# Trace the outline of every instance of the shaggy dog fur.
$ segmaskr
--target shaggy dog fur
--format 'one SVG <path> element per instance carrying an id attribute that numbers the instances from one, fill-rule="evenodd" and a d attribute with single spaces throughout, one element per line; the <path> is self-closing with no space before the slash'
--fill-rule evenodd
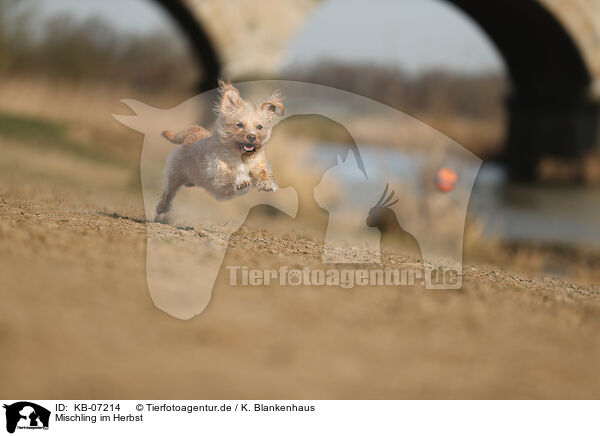
<path id="1" fill-rule="evenodd" d="M 163 217 L 170 210 L 177 191 L 181 186 L 201 186 L 219 200 L 226 200 L 245 193 L 254 185 L 260 191 L 275 191 L 279 188 L 274 180 L 266 154 L 265 144 L 270 137 L 272 128 L 277 118 L 285 114 L 281 95 L 277 91 L 269 98 L 256 104 L 252 104 L 242 99 L 237 89 L 229 82 L 220 81 L 220 99 L 216 108 L 217 120 L 212 134 L 200 126 L 193 126 L 176 134 L 169 131 L 162 132 L 164 136 L 172 142 L 182 144 L 169 154 L 165 171 L 165 184 L 162 197 L 156 208 L 157 220 L 161 221 Z"/>
<path id="2" fill-rule="evenodd" d="M 207 138 L 211 136 L 210 132 L 204 128 L 198 125 L 192 125 L 192 126 L 177 133 L 167 130 L 162 132 L 162 136 L 169 140 L 175 144 L 192 144 L 203 139 Z"/>

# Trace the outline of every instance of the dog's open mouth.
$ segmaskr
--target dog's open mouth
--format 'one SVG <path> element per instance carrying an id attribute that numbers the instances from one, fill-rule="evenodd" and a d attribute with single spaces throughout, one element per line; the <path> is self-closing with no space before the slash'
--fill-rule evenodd
<path id="1" fill-rule="evenodd" d="M 256 148 L 256 145 L 251 143 L 238 143 L 238 145 L 243 152 L 249 153 L 254 152 Z"/>

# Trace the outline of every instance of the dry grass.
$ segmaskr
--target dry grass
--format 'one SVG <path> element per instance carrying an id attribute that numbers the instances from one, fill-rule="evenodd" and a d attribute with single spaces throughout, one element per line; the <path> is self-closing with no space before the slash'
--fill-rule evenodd
<path id="1" fill-rule="evenodd" d="M 120 85 L 61 82 L 47 79 L 28 77 L 4 77 L 0 82 L 0 112 L 10 117 L 15 117 L 34 124 L 47 123 L 63 126 L 65 135 L 64 140 L 79 144 L 100 153 L 124 158 L 132 162 L 137 162 L 141 151 L 139 134 L 121 124 L 112 118 L 111 114 L 131 112 L 119 100 L 126 98 L 138 99 L 150 105 L 161 108 L 170 108 L 184 100 L 187 93 L 181 90 L 174 90 L 158 93 L 141 92 L 125 86 Z M 24 131 L 24 135 L 31 136 L 29 131 Z M 37 138 L 38 142 L 43 142 L 43 138 Z"/>
<path id="2" fill-rule="evenodd" d="M 505 130 L 504 121 L 491 119 L 478 119 L 456 116 L 433 116 L 425 114 L 421 117 L 417 117 L 437 130 L 448 136 L 463 146 L 483 159 L 496 156 L 499 152 L 504 140 Z"/>
<path id="3" fill-rule="evenodd" d="M 536 169 L 536 174 L 540 181 L 547 183 L 566 184 L 580 183 L 597 186 L 600 185 L 600 153 L 596 150 L 592 150 L 579 157 L 546 157 L 541 160 Z"/>

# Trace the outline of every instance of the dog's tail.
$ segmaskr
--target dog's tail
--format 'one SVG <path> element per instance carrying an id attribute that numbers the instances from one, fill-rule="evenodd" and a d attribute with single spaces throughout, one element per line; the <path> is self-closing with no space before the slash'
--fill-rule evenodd
<path id="1" fill-rule="evenodd" d="M 175 132 L 168 130 L 166 130 L 162 132 L 162 136 L 169 140 L 170 141 L 177 144 L 179 143 Z"/>
<path id="2" fill-rule="evenodd" d="M 211 136 L 210 132 L 204 128 L 198 125 L 195 125 L 176 133 L 172 131 L 166 130 L 162 132 L 162 136 L 170 141 L 175 144 L 191 144 L 207 138 Z"/>

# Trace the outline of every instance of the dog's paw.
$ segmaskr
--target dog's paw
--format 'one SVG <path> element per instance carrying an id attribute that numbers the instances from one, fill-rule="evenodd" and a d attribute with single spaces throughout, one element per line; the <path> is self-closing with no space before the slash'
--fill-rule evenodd
<path id="1" fill-rule="evenodd" d="M 272 180 L 260 180 L 256 185 L 258 190 L 260 191 L 271 192 L 275 192 L 278 188 L 278 186 L 276 182 Z"/>
<path id="2" fill-rule="evenodd" d="M 248 190 L 251 184 L 250 181 L 241 181 L 236 184 L 236 191 L 243 191 Z"/>
<path id="3" fill-rule="evenodd" d="M 169 214 L 167 213 L 158 213 L 155 218 L 154 221 L 154 222 L 162 224 L 170 224 L 171 222 L 171 218 Z"/>

